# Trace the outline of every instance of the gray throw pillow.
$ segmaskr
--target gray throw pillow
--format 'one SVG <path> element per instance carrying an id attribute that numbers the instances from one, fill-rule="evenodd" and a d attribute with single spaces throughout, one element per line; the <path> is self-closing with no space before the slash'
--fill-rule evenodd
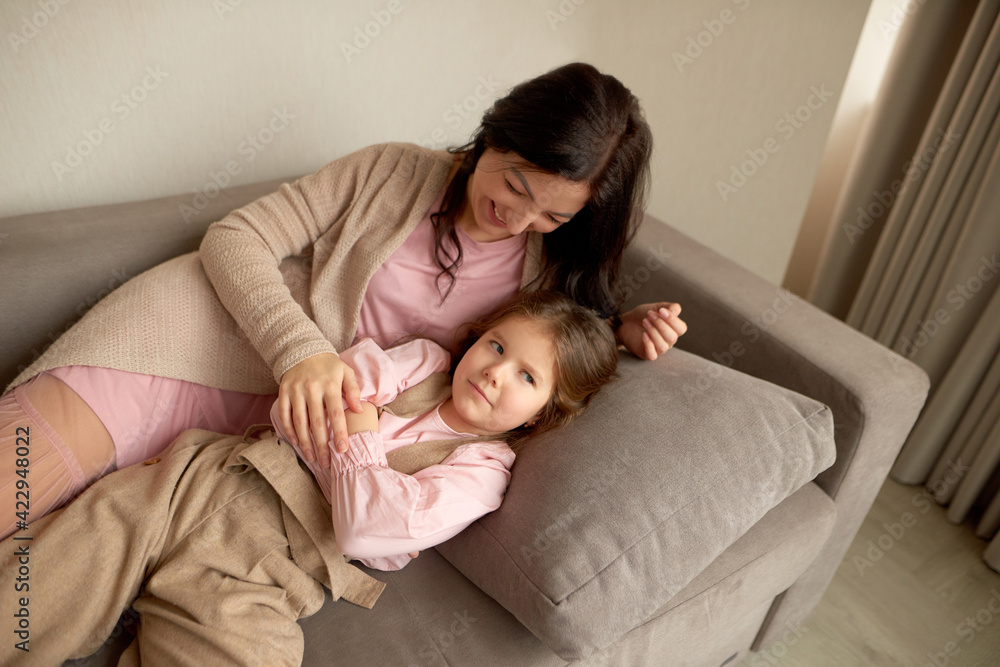
<path id="1" fill-rule="evenodd" d="M 680 350 L 674 350 L 652 363 L 623 354 L 617 379 L 602 390 L 585 414 L 566 428 L 541 435 L 528 443 L 517 458 L 508 492 L 501 507 L 436 549 L 472 582 L 498 602 L 564 660 L 581 659 L 609 645 L 648 619 L 637 617 L 636 608 L 654 611 L 676 594 L 773 507 L 834 462 L 833 418 L 828 408 L 815 400 Z"/>

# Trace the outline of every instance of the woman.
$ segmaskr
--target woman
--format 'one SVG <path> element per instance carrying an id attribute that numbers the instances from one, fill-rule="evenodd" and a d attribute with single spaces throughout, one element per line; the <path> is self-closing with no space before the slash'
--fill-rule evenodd
<path id="1" fill-rule="evenodd" d="M 335 353 L 366 336 L 386 346 L 407 335 L 420 334 L 450 349 L 459 325 L 489 312 L 520 288 L 551 287 L 613 319 L 618 339 L 633 353 L 650 360 L 667 351 L 686 330 L 677 304 L 645 304 L 617 318 L 621 253 L 637 229 L 648 184 L 651 135 L 636 98 L 616 79 L 578 62 L 520 84 L 490 109 L 470 144 L 446 153 L 398 143 L 373 146 L 346 156 L 211 225 L 199 252 L 174 259 L 130 281 L 99 304 L 12 383 L 15 389 L 0 399 L 0 488 L 14 506 L 17 427 L 33 425 L 31 520 L 59 506 L 105 473 L 155 455 L 186 427 L 236 433 L 251 423 L 265 422 L 276 391 L 282 426 L 307 456 L 329 465 L 327 443 L 332 432 L 338 452 L 347 450 L 344 400 L 359 412 L 356 378 Z"/>

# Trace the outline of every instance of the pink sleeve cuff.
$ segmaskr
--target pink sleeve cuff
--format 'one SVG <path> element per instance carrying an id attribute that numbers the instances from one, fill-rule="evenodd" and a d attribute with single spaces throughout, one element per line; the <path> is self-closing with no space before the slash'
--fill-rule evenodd
<path id="1" fill-rule="evenodd" d="M 349 446 L 345 453 L 336 452 L 331 446 L 331 463 L 333 470 L 336 474 L 341 475 L 349 471 L 371 466 L 388 467 L 383 442 L 380 434 L 374 431 L 363 431 L 349 436 Z"/>

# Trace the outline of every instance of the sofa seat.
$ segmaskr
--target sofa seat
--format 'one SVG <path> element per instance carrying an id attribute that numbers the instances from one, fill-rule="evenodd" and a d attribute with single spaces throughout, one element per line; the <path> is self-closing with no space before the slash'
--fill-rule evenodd
<path id="1" fill-rule="evenodd" d="M 590 655 L 581 665 L 639 665 L 662 664 L 712 667 L 735 663 L 745 655 L 774 600 L 804 573 L 829 538 L 836 519 L 835 503 L 815 484 L 810 482 L 776 506 L 670 601 L 654 612 L 637 606 L 633 613 L 650 619 L 624 636 L 617 645 Z M 500 605 L 475 586 L 433 549 L 426 551 L 400 571 L 386 572 L 361 568 L 388 584 L 372 611 L 330 599 L 318 613 L 300 622 L 307 637 L 303 665 L 327 665 L 331 656 L 338 656 L 337 665 L 478 665 L 483 655 L 495 655 L 498 664 L 567 665 Z M 65 664 L 82 667 L 111 667 L 131 639 L 129 629 L 130 611 L 123 615 L 122 628 L 95 655 Z M 726 636 L 730 640 L 720 647 L 717 637 Z"/>
<path id="2" fill-rule="evenodd" d="M 803 574 L 829 537 L 837 515 L 833 501 L 813 483 L 808 483 L 774 508 L 644 624 L 627 634 L 617 645 L 589 657 L 579 665 L 636 665 L 664 664 L 714 667 L 743 659 L 774 599 Z M 557 656 L 496 602 L 482 592 L 434 550 L 426 551 L 398 572 L 366 571 L 389 584 L 372 611 L 330 599 L 318 613 L 300 622 L 307 637 L 303 665 L 328 665 L 330 656 L 338 656 L 337 665 L 476 665 L 484 654 L 495 655 L 498 664 L 567 665 Z M 80 667 L 109 667 L 117 664 L 118 657 L 131 639 L 125 613 L 121 631 L 92 656 L 65 664 Z M 716 638 L 725 635 L 730 640 L 721 648 Z M 637 608 L 634 613 L 646 615 L 649 610 Z"/>
<path id="3" fill-rule="evenodd" d="M 807 568 L 829 537 L 837 515 L 832 500 L 811 482 L 778 505 L 647 622 L 629 633 L 611 650 L 593 654 L 581 665 L 719 665 L 736 652 L 744 655 L 774 598 L 792 584 Z M 340 655 L 347 665 L 473 665 L 487 651 L 497 657 L 497 664 L 567 665 L 521 625 L 515 618 L 472 584 L 432 549 L 397 573 L 368 571 L 389 584 L 372 613 L 349 604 L 330 603 L 302 623 L 308 637 L 304 665 L 325 665 L 324 656 Z M 719 634 L 729 634 L 733 640 L 723 650 L 703 651 L 714 645 Z M 657 655 L 665 656 L 661 664 L 649 658 Z M 745 637 L 731 631 L 743 627 Z M 645 615 L 649 610 L 637 608 L 635 613 Z M 415 656 L 411 647 L 422 647 Z"/>
<path id="4" fill-rule="evenodd" d="M 649 620 L 625 636 L 616 647 L 591 655 L 580 665 L 719 665 L 736 652 L 744 656 L 773 600 L 806 570 L 829 537 L 837 516 L 833 501 L 811 482 L 779 504 Z M 487 652 L 497 657 L 497 664 L 567 665 L 514 618 L 432 550 L 424 553 L 399 573 L 368 571 L 389 584 L 376 606 L 378 614 L 347 604 L 328 604 L 302 624 L 308 636 L 304 665 L 325 665 L 324 656 L 340 655 L 348 665 L 473 665 Z M 718 644 L 718 635 L 729 635 L 732 640 L 721 650 L 704 651 Z M 637 608 L 635 614 L 646 616 L 650 610 Z M 745 626 L 745 637 L 731 631 Z M 358 627 L 371 637 L 358 636 Z M 422 647 L 414 656 L 413 645 Z M 661 663 L 652 656 L 663 655 Z"/>

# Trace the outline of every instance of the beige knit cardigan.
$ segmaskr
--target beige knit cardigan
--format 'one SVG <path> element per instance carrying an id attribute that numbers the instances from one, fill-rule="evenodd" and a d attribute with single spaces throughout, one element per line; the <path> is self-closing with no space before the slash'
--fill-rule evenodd
<path id="1" fill-rule="evenodd" d="M 275 393 L 283 373 L 307 357 L 348 347 L 356 334 L 364 293 L 374 272 L 413 231 L 445 184 L 453 162 L 453 155 L 400 142 L 371 146 L 329 163 L 318 171 L 232 212 L 210 226 L 198 251 L 174 258 L 133 278 L 102 300 L 13 381 L 11 388 L 45 370 L 67 365 L 90 365 L 184 380 L 219 388 L 261 394 Z M 531 232 L 522 277 L 522 286 L 538 275 L 542 261 L 541 235 Z"/>

